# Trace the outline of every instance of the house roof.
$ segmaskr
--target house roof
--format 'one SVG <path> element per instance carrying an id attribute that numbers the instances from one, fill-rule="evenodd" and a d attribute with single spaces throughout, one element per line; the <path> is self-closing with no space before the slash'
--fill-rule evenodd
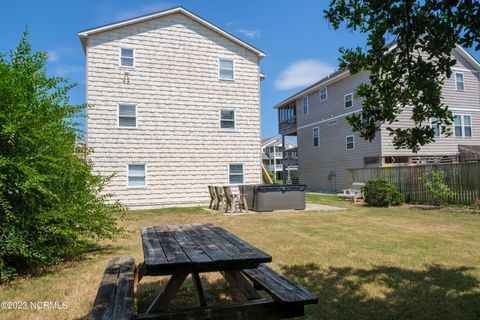
<path id="1" fill-rule="evenodd" d="M 338 81 L 346 77 L 350 74 L 349 70 L 345 69 L 339 69 L 330 74 L 323 78 L 306 88 L 301 90 L 277 104 L 273 108 L 278 108 L 299 98 L 306 94 Z M 480 70 L 480 63 L 462 47 L 458 44 L 455 49 L 462 57 L 474 67 L 478 70 Z M 398 45 L 394 42 L 393 42 L 386 45 L 388 51 L 394 50 Z"/>
<path id="2" fill-rule="evenodd" d="M 282 140 L 281 136 L 273 136 L 275 137 L 265 138 L 267 139 L 262 139 L 262 147 L 266 147 L 274 145 L 277 146 L 282 144 Z M 285 144 L 286 148 L 287 149 L 291 148 L 296 147 L 296 144 L 288 140 L 285 140 Z"/>
<path id="3" fill-rule="evenodd" d="M 91 35 L 122 27 L 146 21 L 167 16 L 172 14 L 179 13 L 184 15 L 204 26 L 219 34 L 241 46 L 256 54 L 261 59 L 267 54 L 244 41 L 204 19 L 182 7 L 173 8 L 148 14 L 129 19 L 116 22 L 85 30 L 78 32 L 84 51 L 86 46 L 86 39 Z"/>

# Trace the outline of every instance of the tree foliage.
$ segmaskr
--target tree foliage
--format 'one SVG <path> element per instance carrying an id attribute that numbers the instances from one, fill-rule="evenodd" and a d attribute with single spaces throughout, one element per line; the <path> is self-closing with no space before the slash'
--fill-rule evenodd
<path id="1" fill-rule="evenodd" d="M 407 148 L 417 152 L 421 146 L 434 141 L 434 129 L 429 126 L 430 118 L 437 118 L 442 132 L 447 135 L 451 134 L 449 127 L 452 122 L 452 115 L 448 110 L 448 106 L 442 103 L 441 90 L 445 79 L 452 76 L 451 68 L 456 62 L 451 53 L 457 44 L 469 48 L 476 45 L 476 51 L 480 48 L 479 42 L 480 32 L 480 1 L 464 0 L 387 0 L 379 1 L 357 0 L 331 0 L 329 9 L 324 12 L 326 18 L 336 30 L 344 23 L 348 29 L 367 34 L 368 38 L 367 49 L 357 48 L 341 49 L 340 67 L 348 69 L 353 75 L 364 70 L 369 72 L 370 83 L 361 84 L 357 89 L 357 96 L 365 99 L 361 115 L 353 115 L 347 118 L 354 130 L 367 140 L 372 141 L 381 125 L 386 124 L 396 148 Z M 390 125 L 395 122 L 400 114 L 407 106 L 411 106 L 414 126 L 409 128 L 394 128 Z"/>
<path id="2" fill-rule="evenodd" d="M 69 119 L 81 115 L 84 105 L 70 105 L 67 93 L 74 86 L 61 78 L 47 76 L 45 69 L 47 55 L 43 52 L 33 53 L 25 32 L 16 50 L 6 54 L 0 54 L 0 274 L 0 281 L 9 279 L 20 272 L 61 261 L 66 257 L 74 255 L 89 247 L 93 238 L 112 238 L 123 231 L 117 224 L 117 219 L 123 215 L 123 207 L 117 203 L 108 203 L 108 196 L 99 194 L 107 179 L 92 174 L 91 164 L 82 159 L 81 152 L 74 144 L 79 135 L 79 130 Z"/>
<path id="3" fill-rule="evenodd" d="M 422 176 L 421 181 L 424 187 L 431 195 L 435 205 L 442 206 L 442 207 L 447 206 L 451 199 L 455 194 L 449 186 L 445 182 L 445 175 L 444 171 L 440 170 L 434 170 L 430 173 L 426 173 Z"/>
<path id="4" fill-rule="evenodd" d="M 376 207 L 388 207 L 392 205 L 396 206 L 404 203 L 404 197 L 392 183 L 384 179 L 372 179 L 367 182 L 363 190 L 365 203 L 369 206 Z"/>

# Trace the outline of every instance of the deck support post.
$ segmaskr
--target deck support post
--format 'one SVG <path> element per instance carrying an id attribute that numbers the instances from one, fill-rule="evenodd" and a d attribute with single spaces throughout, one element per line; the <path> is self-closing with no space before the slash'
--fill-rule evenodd
<path id="1" fill-rule="evenodd" d="M 286 184 L 286 174 L 285 157 L 285 135 L 282 135 L 282 168 L 283 184 Z"/>

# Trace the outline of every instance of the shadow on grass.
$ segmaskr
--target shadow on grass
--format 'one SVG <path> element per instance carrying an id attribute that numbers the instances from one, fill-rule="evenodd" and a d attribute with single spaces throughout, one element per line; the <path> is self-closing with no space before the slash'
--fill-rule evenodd
<path id="1" fill-rule="evenodd" d="M 323 269 L 315 264 L 283 266 L 281 271 L 285 276 L 309 289 L 319 296 L 319 304 L 306 307 L 307 319 L 476 319 L 480 319 L 480 291 L 478 279 L 465 273 L 474 268 L 469 267 L 447 268 L 437 265 L 429 265 L 426 270 L 413 270 L 384 266 L 378 266 L 371 269 L 336 268 Z"/>
<path id="2" fill-rule="evenodd" d="M 100 244 L 94 243 L 92 242 L 80 250 L 75 254 L 63 257 L 61 262 L 57 264 L 53 264 L 33 269 L 19 270 L 19 273 L 17 279 L 22 278 L 41 277 L 58 272 L 60 269 L 74 266 L 77 262 L 82 262 L 93 259 L 98 256 L 107 257 L 111 256 L 118 251 L 119 246 Z"/>
<path id="3" fill-rule="evenodd" d="M 245 301 L 244 297 L 237 289 L 233 288 L 222 278 L 209 281 L 204 274 L 200 274 L 202 285 L 207 303 L 209 305 L 219 304 L 234 301 Z M 138 313 L 144 313 L 155 298 L 162 290 L 166 285 L 169 277 L 154 278 L 144 277 L 137 287 L 136 298 L 136 309 Z M 199 305 L 197 294 L 190 275 L 182 285 L 176 296 L 167 307 L 166 311 L 177 311 L 188 308 L 198 307 Z"/>

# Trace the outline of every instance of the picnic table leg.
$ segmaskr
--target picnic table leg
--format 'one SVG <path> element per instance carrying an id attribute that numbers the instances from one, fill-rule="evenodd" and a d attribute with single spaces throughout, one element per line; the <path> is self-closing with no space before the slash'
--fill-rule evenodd
<path id="1" fill-rule="evenodd" d="M 187 277 L 189 273 L 183 273 L 177 274 L 172 275 L 164 289 L 155 299 L 151 305 L 146 312 L 147 313 L 158 312 L 163 310 L 168 302 L 174 298 L 176 294 L 180 287 Z"/>
<path id="2" fill-rule="evenodd" d="M 240 271 L 223 271 L 222 274 L 225 279 L 232 287 L 236 288 L 249 300 L 253 300 L 260 299 L 261 297 L 241 273 Z"/>
<path id="3" fill-rule="evenodd" d="M 135 268 L 134 275 L 134 285 L 135 291 L 138 285 L 138 284 L 141 280 L 145 274 L 146 269 L 145 268 L 145 264 L 146 263 L 142 262 Z"/>
<path id="4" fill-rule="evenodd" d="M 199 274 L 197 273 L 192 273 L 192 276 L 193 282 L 197 292 L 199 301 L 201 307 L 205 307 L 207 306 L 203 289 Z"/>

